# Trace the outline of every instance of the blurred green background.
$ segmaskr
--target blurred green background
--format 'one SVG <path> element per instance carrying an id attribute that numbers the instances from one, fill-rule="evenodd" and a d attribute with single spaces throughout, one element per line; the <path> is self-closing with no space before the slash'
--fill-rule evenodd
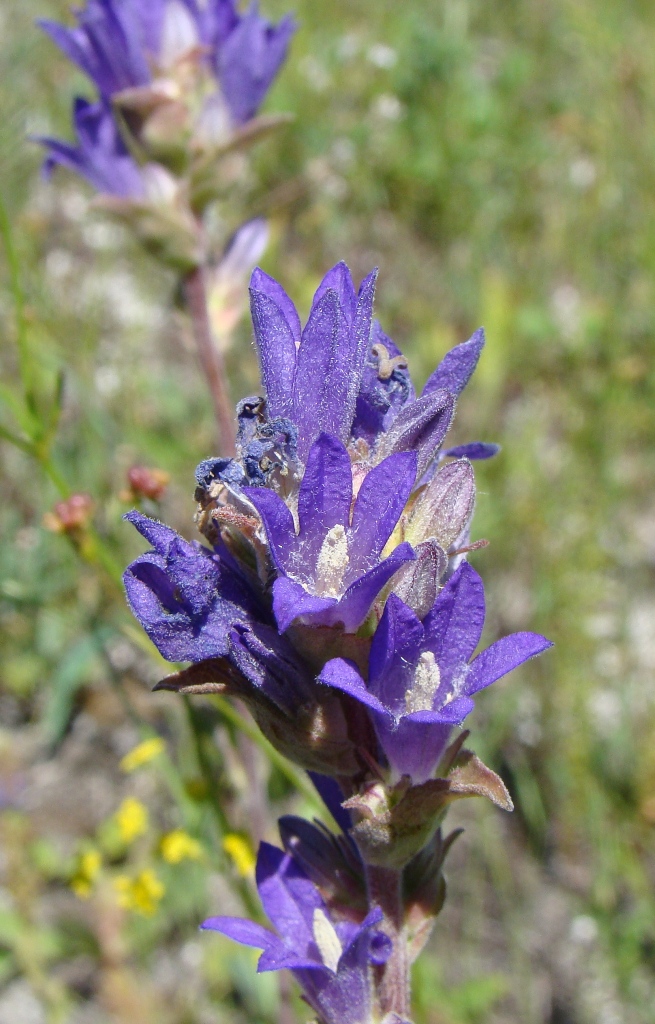
<path id="1" fill-rule="evenodd" d="M 474 748 L 506 778 L 517 807 L 512 818 L 480 804 L 452 814 L 467 829 L 450 858 L 448 903 L 415 976 L 417 1024 L 652 1024 L 655 1020 L 655 385 L 655 6 L 642 0 L 505 0 L 495 5 L 476 0 L 293 0 L 264 0 L 265 14 L 279 15 L 292 5 L 302 26 L 266 109 L 294 112 L 296 121 L 258 149 L 248 194 L 252 209 L 270 215 L 273 239 L 263 262 L 305 310 L 322 272 L 342 257 L 359 277 L 379 264 L 377 317 L 407 355 L 420 384 L 446 350 L 484 323 L 489 342 L 473 381 L 461 399 L 452 444 L 475 439 L 500 441 L 501 456 L 478 468 L 479 495 L 474 535 L 492 543 L 471 557 L 488 584 L 488 640 L 514 629 L 534 628 L 555 640 L 556 649 L 485 694 L 472 719 Z M 69 890 L 81 852 L 129 793 L 151 808 L 150 844 L 113 856 L 132 871 L 156 860 L 156 835 L 178 825 L 163 771 L 152 765 L 128 777 L 117 766 L 149 722 L 171 741 L 192 801 L 198 770 L 179 704 L 148 692 L 161 671 L 131 628 L 119 594 L 41 521 L 60 495 L 33 459 L 2 441 L 0 581 L 0 797 L 6 806 L 0 822 L 0 1024 L 139 1022 L 302 1021 L 308 1016 L 266 977 L 255 980 L 251 955 L 196 934 L 204 913 L 226 911 L 235 868 L 188 863 L 158 867 L 167 891 L 156 915 L 119 918 L 100 893 L 84 902 Z M 0 188 L 12 231 L 26 307 L 24 324 L 36 401 L 44 404 L 64 369 L 62 414 L 53 447 L 53 463 L 70 488 L 93 496 L 97 531 L 120 566 L 142 548 L 121 517 L 126 469 L 137 462 L 167 470 L 172 480 L 157 514 L 193 538 L 193 468 L 214 449 L 210 402 L 175 304 L 173 282 L 117 228 L 89 207 L 90 191 L 63 171 L 50 186 L 39 178 L 40 152 L 25 137 L 46 132 L 68 135 L 70 101 L 84 83 L 33 26 L 34 16 L 63 17 L 65 3 L 29 0 L 0 8 Z M 203 718 L 235 833 L 247 826 L 248 771 L 267 777 L 273 809 L 299 805 L 281 769 L 249 764 L 230 723 L 214 707 Z M 15 307 L 7 259 L 0 258 L 1 379 L 8 394 L 20 395 Z M 228 355 L 233 399 L 256 389 L 257 369 L 245 319 Z"/>

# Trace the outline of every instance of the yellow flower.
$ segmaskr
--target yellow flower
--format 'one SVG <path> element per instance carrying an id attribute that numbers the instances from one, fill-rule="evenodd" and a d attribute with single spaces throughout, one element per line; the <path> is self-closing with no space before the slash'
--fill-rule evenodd
<path id="1" fill-rule="evenodd" d="M 141 742 L 120 760 L 120 767 L 124 772 L 128 773 L 132 772 L 153 760 L 165 751 L 165 743 L 160 737 L 152 737 Z"/>
<path id="2" fill-rule="evenodd" d="M 246 877 L 252 874 L 255 868 L 256 859 L 248 840 L 236 833 L 228 833 L 223 839 L 222 845 L 224 850 L 232 860 L 239 875 Z"/>
<path id="3" fill-rule="evenodd" d="M 119 906 L 129 910 L 133 910 L 145 916 L 153 916 L 165 892 L 165 887 L 152 869 L 144 869 L 134 878 L 124 875 L 117 876 L 114 880 L 114 887 L 116 891 Z"/>
<path id="4" fill-rule="evenodd" d="M 201 844 L 183 831 L 178 829 L 166 834 L 161 841 L 161 852 L 164 859 L 171 864 L 177 864 L 185 859 L 200 860 L 203 852 Z"/>
<path id="5" fill-rule="evenodd" d="M 149 822 L 148 810 L 140 801 L 133 797 L 128 797 L 122 802 L 115 815 L 121 838 L 125 844 L 129 844 L 147 831 Z"/>
<path id="6" fill-rule="evenodd" d="M 80 855 L 76 871 L 70 883 L 70 887 L 77 896 L 85 900 L 90 897 L 94 881 L 100 870 L 102 862 L 100 853 L 94 849 L 89 849 Z"/>

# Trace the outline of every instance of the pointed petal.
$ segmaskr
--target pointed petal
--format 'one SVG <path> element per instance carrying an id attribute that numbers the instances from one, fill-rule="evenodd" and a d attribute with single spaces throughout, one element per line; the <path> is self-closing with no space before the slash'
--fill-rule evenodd
<path id="1" fill-rule="evenodd" d="M 176 531 L 159 521 L 143 514 L 135 509 L 123 515 L 124 520 L 131 523 L 138 531 L 151 545 L 158 554 L 163 555 L 167 553 L 173 540 L 179 537 Z"/>
<path id="2" fill-rule="evenodd" d="M 520 665 L 553 646 L 552 642 L 538 634 L 530 632 L 519 632 L 500 639 L 478 655 L 471 664 L 464 685 L 464 693 L 470 695 L 488 686 Z"/>
<path id="3" fill-rule="evenodd" d="M 365 683 L 354 665 L 342 658 L 336 658 L 326 663 L 318 677 L 318 681 L 348 694 L 386 719 L 392 720 L 389 711 L 374 694 L 367 690 Z"/>
<path id="4" fill-rule="evenodd" d="M 388 600 L 372 641 L 369 663 L 369 687 L 396 718 L 404 712 L 406 691 L 411 684 L 424 639 L 424 628 L 414 612 L 395 595 L 391 594 Z"/>
<path id="5" fill-rule="evenodd" d="M 300 346 L 301 336 L 301 322 L 295 306 L 293 302 L 282 285 L 258 267 L 253 272 L 250 284 L 250 288 L 265 295 L 274 302 L 282 314 L 290 330 L 296 346 Z"/>
<path id="6" fill-rule="evenodd" d="M 302 585 L 282 575 L 273 585 L 273 609 L 280 634 L 284 632 L 297 618 L 308 624 L 331 624 L 329 620 L 332 610 L 338 605 L 337 598 L 324 598 L 316 597 L 308 593 Z"/>
<path id="7" fill-rule="evenodd" d="M 315 909 L 325 910 L 325 904 L 316 887 L 287 853 L 263 841 L 259 848 L 256 870 L 256 884 L 265 911 L 287 947 L 302 957 L 314 953 L 313 917 Z"/>
<path id="8" fill-rule="evenodd" d="M 336 607 L 330 612 L 329 621 L 323 624 L 335 625 L 342 621 L 346 632 L 355 632 L 366 618 L 375 599 L 380 591 L 402 565 L 416 557 L 410 544 L 402 543 L 394 550 L 390 556 L 356 580 L 350 585 Z"/>
<path id="9" fill-rule="evenodd" d="M 334 290 L 328 290 L 313 308 L 303 334 L 298 356 L 293 413 L 291 417 L 299 428 L 299 456 L 305 459 L 310 446 L 320 432 L 324 431 L 345 440 L 350 426 L 344 419 L 348 396 L 349 374 L 353 356 L 350 326 Z"/>
<path id="10" fill-rule="evenodd" d="M 300 528 L 298 539 L 298 557 L 307 563 L 315 564 L 328 531 L 337 524 L 348 525 L 352 495 L 352 474 L 350 457 L 340 439 L 322 432 L 310 450 L 298 498 L 298 513 Z"/>
<path id="11" fill-rule="evenodd" d="M 469 340 L 456 346 L 448 353 L 428 380 L 423 390 L 423 396 L 440 389 L 446 390 L 456 397 L 464 390 L 476 367 L 485 343 L 484 330 L 480 327 Z"/>
<path id="12" fill-rule="evenodd" d="M 312 304 L 312 309 L 317 306 L 325 293 L 330 289 L 336 292 L 342 309 L 349 323 L 352 324 L 355 314 L 357 299 L 350 271 L 345 262 L 341 261 L 326 273 L 315 293 Z"/>
<path id="13" fill-rule="evenodd" d="M 308 772 L 310 778 L 325 805 L 339 827 L 347 835 L 352 825 L 349 812 L 342 807 L 344 796 L 340 786 L 336 779 L 314 772 Z"/>
<path id="14" fill-rule="evenodd" d="M 498 444 L 482 442 L 472 442 L 444 450 L 441 455 L 445 457 L 460 458 L 466 458 L 470 460 L 484 460 L 492 458 L 499 453 L 501 449 Z"/>
<path id="15" fill-rule="evenodd" d="M 426 647 L 433 652 L 440 669 L 443 693 L 448 692 L 455 674 L 466 665 L 480 640 L 485 616 L 485 604 L 483 584 L 479 575 L 468 562 L 463 562 L 443 588 L 432 610 L 425 619 Z"/>
<path id="16" fill-rule="evenodd" d="M 424 395 L 413 403 L 407 404 L 403 407 L 389 429 L 382 437 L 377 450 L 378 457 L 385 457 L 394 453 L 415 450 L 418 458 L 417 475 L 421 477 L 436 454 L 450 426 L 454 414 L 455 398 L 444 390 L 437 390 Z"/>
<path id="17" fill-rule="evenodd" d="M 416 457 L 414 452 L 403 452 L 390 456 L 369 472 L 364 479 L 356 499 L 348 540 L 350 556 L 350 566 L 345 581 L 351 581 L 356 574 L 369 567 L 377 560 L 398 521 L 413 487 L 416 476 Z"/>
<path id="18" fill-rule="evenodd" d="M 296 549 L 297 539 L 292 515 L 289 509 L 282 499 L 274 491 L 261 487 L 245 487 L 243 492 L 255 507 L 264 525 L 272 559 L 279 571 L 284 572 L 289 560 Z"/>
<path id="19" fill-rule="evenodd" d="M 258 948 L 262 950 L 277 947 L 284 951 L 284 946 L 272 931 L 259 924 L 243 918 L 227 916 L 215 916 L 207 919 L 200 925 L 201 930 L 209 930 L 218 932 L 242 944 Z"/>
<path id="20" fill-rule="evenodd" d="M 268 401 L 271 417 L 289 417 L 292 411 L 293 393 L 293 384 L 296 366 L 296 347 L 291 326 L 282 308 L 268 295 L 251 287 L 250 292 L 250 300 L 252 320 L 259 357 L 262 380 Z"/>

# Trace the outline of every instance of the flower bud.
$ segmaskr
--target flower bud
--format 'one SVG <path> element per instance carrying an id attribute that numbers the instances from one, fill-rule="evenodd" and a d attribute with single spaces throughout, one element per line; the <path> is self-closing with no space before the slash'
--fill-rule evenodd
<path id="1" fill-rule="evenodd" d="M 475 482 L 473 470 L 468 460 L 459 460 L 448 464 L 439 470 L 417 498 L 404 523 L 404 538 L 414 546 L 429 538 L 435 538 L 445 551 L 460 537 L 472 518 L 475 502 Z"/>

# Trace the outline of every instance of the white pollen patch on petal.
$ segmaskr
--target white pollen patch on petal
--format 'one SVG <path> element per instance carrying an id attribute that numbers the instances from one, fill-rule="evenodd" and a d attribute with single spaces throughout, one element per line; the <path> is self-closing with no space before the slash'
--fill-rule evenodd
<path id="1" fill-rule="evenodd" d="M 415 673 L 412 686 L 405 693 L 405 711 L 407 715 L 415 712 L 432 710 L 434 699 L 441 682 L 440 672 L 433 653 L 429 651 L 421 654 Z"/>
<path id="2" fill-rule="evenodd" d="M 325 597 L 339 597 L 341 593 L 343 577 L 349 564 L 348 541 L 344 525 L 337 524 L 327 533 L 318 556 L 316 586 L 318 596 Z"/>
<path id="3" fill-rule="evenodd" d="M 343 951 L 339 938 L 334 927 L 322 909 L 316 908 L 313 915 L 313 930 L 314 938 L 324 965 L 336 974 L 338 964 Z"/>

